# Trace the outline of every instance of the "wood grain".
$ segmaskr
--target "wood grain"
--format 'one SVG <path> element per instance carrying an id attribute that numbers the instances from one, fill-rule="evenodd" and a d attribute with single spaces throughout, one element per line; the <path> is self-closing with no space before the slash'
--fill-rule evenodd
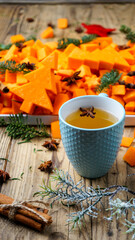
<path id="1" fill-rule="evenodd" d="M 115 28 L 117 29 L 116 33 L 112 34 L 113 41 L 120 44 L 125 44 L 125 37 L 118 31 L 121 24 L 125 24 L 135 29 L 134 21 L 135 23 L 135 4 L 129 4 L 92 4 L 44 5 L 40 4 L 28 5 L 19 4 L 7 5 L 6 4 L 0 5 L 0 43 L 10 43 L 10 35 L 21 33 L 27 36 L 34 34 L 40 39 L 40 34 L 45 28 L 50 21 L 56 25 L 58 17 L 67 17 L 69 20 L 70 27 L 65 30 L 62 30 L 55 28 L 55 36 L 54 40 L 65 36 L 81 38 L 79 37 L 83 34 L 76 34 L 75 29 L 81 22 L 85 22 L 101 24 L 106 27 Z M 21 180 L 11 181 L 0 186 L 0 191 L 4 194 L 9 195 L 17 200 L 32 199 L 35 192 L 39 190 L 43 180 L 43 178 L 48 185 L 50 176 L 46 173 L 41 172 L 38 168 L 42 160 L 48 160 L 52 159 L 53 163 L 57 168 L 69 172 L 76 182 L 80 180 L 81 178 L 74 170 L 66 155 L 61 141 L 57 152 L 51 152 L 42 147 L 42 145 L 45 139 L 38 139 L 34 140 L 30 143 L 18 145 L 19 140 L 12 140 L 4 133 L 6 129 L 2 128 L 0 130 L 0 157 L 7 158 L 11 161 L 10 162 L 0 161 L 0 168 L 7 170 L 12 178 L 21 178 Z M 87 219 L 86 227 L 79 230 L 70 231 L 70 227 L 66 223 L 67 215 L 75 210 L 72 208 L 68 209 L 59 203 L 54 205 L 50 210 L 53 220 L 53 224 L 47 228 L 45 232 L 41 234 L 20 225 L 15 224 L 0 216 L 0 239 L 3 240 L 43 240 L 70 240 L 74 239 L 87 240 L 120 240 L 131 239 L 131 235 L 122 234 L 126 230 L 120 222 L 113 221 L 112 223 L 104 221 L 99 218 L 94 220 L 90 219 Z M 135 169 L 128 166 L 123 160 L 123 156 L 127 149 L 121 147 L 115 162 L 108 174 L 101 178 L 95 180 L 83 179 L 86 186 L 92 185 L 95 188 L 98 184 L 102 187 L 106 187 L 113 184 L 117 184 L 128 185 L 132 190 L 134 187 L 134 179 L 131 177 L 127 177 L 127 175 L 135 172 Z M 133 136 L 134 127 L 126 127 L 124 131 L 124 136 Z M 32 17 L 35 21 L 31 23 L 26 22 L 28 17 Z M 121 196 L 126 199 L 128 197 L 123 194 Z M 40 149 L 44 151 L 36 151 L 33 149 Z M 22 179 L 20 175 L 24 172 Z M 133 142 L 132 146 L 135 146 L 135 142 Z"/>

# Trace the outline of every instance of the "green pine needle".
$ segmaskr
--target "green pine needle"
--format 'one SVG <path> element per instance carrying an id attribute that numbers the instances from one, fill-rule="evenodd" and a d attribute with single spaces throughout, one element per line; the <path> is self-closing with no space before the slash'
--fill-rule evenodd
<path id="1" fill-rule="evenodd" d="M 14 61 L 10 60 L 12 61 L 7 60 L 7 61 L 0 62 L 0 74 L 4 74 L 6 70 L 7 70 L 12 73 L 17 72 L 21 72 L 25 73 L 25 74 L 30 72 L 31 68 L 33 70 L 35 69 L 35 65 L 33 64 L 26 63 L 18 64 Z"/>
<path id="2" fill-rule="evenodd" d="M 77 46 L 80 46 L 78 45 L 83 44 L 91 41 L 97 37 L 97 35 L 93 34 L 88 34 L 90 35 L 86 35 L 81 38 L 82 39 L 67 38 L 63 38 L 58 40 L 58 49 L 65 49 L 68 45 L 72 43 L 73 44 Z"/>
<path id="3" fill-rule="evenodd" d="M 108 72 L 102 76 L 100 84 L 98 84 L 96 90 L 97 92 L 101 92 L 102 90 L 106 90 L 111 86 L 109 85 L 113 85 L 118 82 L 121 76 L 117 70 L 111 70 L 111 72 Z"/>
<path id="4" fill-rule="evenodd" d="M 131 41 L 131 43 L 134 43 L 135 41 L 135 32 L 132 31 L 131 28 L 128 27 L 124 25 L 123 24 L 120 28 L 120 31 L 126 35 L 126 39 Z"/>
<path id="5" fill-rule="evenodd" d="M 38 137 L 44 137 L 46 138 L 51 136 L 49 135 L 51 134 L 47 133 L 45 125 L 40 121 L 37 126 L 37 130 L 35 127 L 27 125 L 27 119 L 21 114 L 17 115 L 10 115 L 10 116 L 7 121 L 7 123 L 4 119 L 0 119 L 0 127 L 6 127 L 5 133 L 9 134 L 7 135 L 14 139 L 20 139 L 23 141 L 18 143 L 20 144 L 21 143 L 30 142 L 31 139 Z"/>

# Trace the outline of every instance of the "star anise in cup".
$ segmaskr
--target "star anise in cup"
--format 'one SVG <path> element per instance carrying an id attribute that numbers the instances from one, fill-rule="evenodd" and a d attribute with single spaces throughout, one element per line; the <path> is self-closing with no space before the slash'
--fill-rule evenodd
<path id="1" fill-rule="evenodd" d="M 83 112 L 79 115 L 82 117 L 83 116 L 88 116 L 86 117 L 90 116 L 91 118 L 95 118 L 95 116 L 96 112 L 94 112 L 94 108 L 95 107 L 91 106 L 88 108 L 84 108 L 80 107 L 80 111 Z"/>
<path id="2" fill-rule="evenodd" d="M 10 175 L 6 172 L 2 170 L 0 170 L 0 182 L 1 184 L 7 181 L 10 177 Z"/>
<path id="3" fill-rule="evenodd" d="M 59 144 L 60 143 L 56 142 L 56 140 L 53 140 L 49 141 L 45 141 L 45 142 L 42 146 L 48 149 L 49 150 L 53 150 L 51 151 L 56 150 L 57 150 Z"/>

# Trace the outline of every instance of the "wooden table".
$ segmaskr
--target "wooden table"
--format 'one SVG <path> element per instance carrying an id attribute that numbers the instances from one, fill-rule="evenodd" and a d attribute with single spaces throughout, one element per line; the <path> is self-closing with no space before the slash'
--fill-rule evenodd
<path id="1" fill-rule="evenodd" d="M 74 37 L 81 37 L 74 30 L 78 23 L 85 22 L 101 24 L 107 27 L 116 28 L 116 33 L 111 36 L 116 43 L 125 44 L 125 37 L 119 32 L 119 28 L 122 23 L 135 28 L 134 24 L 135 22 L 135 4 L 83 4 L 69 5 L 62 4 L 60 5 L 0 5 L 0 42 L 8 43 L 11 35 L 21 33 L 27 36 L 34 34 L 39 38 L 41 32 L 46 26 L 49 21 L 56 25 L 57 18 L 66 17 L 69 19 L 70 28 L 63 30 L 54 29 L 56 39 L 67 36 Z M 11 177 L 20 177 L 21 173 L 24 173 L 21 181 L 10 181 L 6 184 L 0 185 L 0 192 L 8 195 L 17 200 L 28 199 L 33 199 L 33 194 L 39 190 L 39 185 L 42 184 L 42 180 L 45 179 L 46 185 L 49 181 L 49 174 L 40 171 L 38 168 L 42 160 L 48 160 L 52 159 L 58 169 L 62 169 L 69 172 L 74 178 L 76 182 L 81 178 L 74 170 L 67 158 L 61 142 L 57 152 L 51 152 L 43 148 L 42 145 L 45 139 L 38 139 L 31 141 L 33 142 L 18 145 L 19 140 L 13 140 L 4 133 L 5 129 L 0 128 L 0 157 L 7 158 L 11 161 L 7 163 L 3 161 L 0 162 L 0 168 L 9 172 Z M 50 213 L 53 219 L 53 224 L 47 228 L 44 233 L 39 233 L 25 227 L 13 223 L 2 217 L 0 217 L 0 240 L 21 240 L 25 239 L 42 240 L 42 239 L 49 240 L 55 239 L 59 240 L 78 239 L 82 240 L 86 239 L 93 240 L 108 239 L 115 240 L 121 239 L 123 240 L 132 238 L 122 233 L 126 230 L 120 221 L 107 222 L 104 220 L 97 219 L 93 220 L 91 218 L 84 229 L 80 230 L 77 229 L 70 232 L 69 227 L 66 223 L 67 216 L 72 210 L 69 209 L 60 204 L 54 204 L 53 209 L 51 209 Z M 84 179 L 85 186 L 91 185 L 95 187 L 99 184 L 102 188 L 113 184 L 128 185 L 132 190 L 134 187 L 134 178 L 131 177 L 127 178 L 127 175 L 135 172 L 135 169 L 128 166 L 122 159 L 124 154 L 128 150 L 125 148 L 120 148 L 116 161 L 110 171 L 104 177 L 94 180 Z M 132 127 L 125 127 L 124 135 L 132 137 L 134 128 Z M 35 21 L 28 24 L 27 20 L 28 17 L 32 17 Z M 34 149 L 42 149 L 42 152 L 36 151 L 35 153 Z M 131 145 L 135 146 L 135 142 Z"/>

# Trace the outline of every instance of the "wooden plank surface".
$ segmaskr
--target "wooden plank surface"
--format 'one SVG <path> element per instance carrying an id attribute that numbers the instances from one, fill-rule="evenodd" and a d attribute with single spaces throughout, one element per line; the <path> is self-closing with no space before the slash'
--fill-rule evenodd
<path id="1" fill-rule="evenodd" d="M 101 24 L 106 27 L 117 29 L 116 33 L 111 36 L 116 43 L 125 44 L 125 39 L 118 30 L 121 24 L 125 24 L 135 29 L 134 21 L 135 22 L 135 4 L 115 4 L 111 5 L 107 4 L 100 4 L 56 5 L 4 5 L 0 5 L 0 42 L 9 43 L 11 35 L 21 33 L 26 37 L 34 33 L 40 39 L 40 34 L 50 21 L 56 25 L 57 19 L 60 17 L 67 17 L 69 20 L 70 28 L 63 30 L 59 30 L 55 27 L 55 36 L 54 40 L 64 36 L 73 37 L 81 37 L 74 30 L 76 26 L 82 22 L 85 22 Z M 4 194 L 6 194 L 18 200 L 27 199 L 33 199 L 33 194 L 37 191 L 44 178 L 47 184 L 49 180 L 49 174 L 41 172 L 38 168 L 42 160 L 48 160 L 52 159 L 56 167 L 65 171 L 67 171 L 72 175 L 76 182 L 81 178 L 74 170 L 68 160 L 65 153 L 61 142 L 57 152 L 51 152 L 43 148 L 42 145 L 45 139 L 37 139 L 29 143 L 18 145 L 18 140 L 12 140 L 4 133 L 4 129 L 0 128 L 0 157 L 7 158 L 11 161 L 6 164 L 3 160 L 0 163 L 0 168 L 5 170 L 9 173 L 11 177 L 20 177 L 21 173 L 24 173 L 21 181 L 10 181 L 6 184 L 0 185 L 0 191 Z M 125 240 L 132 238 L 122 233 L 126 230 L 120 222 L 113 221 L 112 223 L 99 219 L 93 220 L 89 218 L 86 227 L 80 230 L 69 231 L 69 227 L 66 223 L 67 215 L 74 209 L 69 209 L 60 204 L 55 204 L 50 211 L 53 221 L 52 225 L 48 227 L 44 233 L 38 233 L 28 228 L 13 223 L 2 217 L 0 217 L 0 239 L 3 240 L 32 240 L 70 240 L 74 239 L 87 240 Z M 128 184 L 129 188 L 133 189 L 134 183 L 132 178 L 127 178 L 127 175 L 135 172 L 135 169 L 130 167 L 122 160 L 123 156 L 127 149 L 123 148 L 120 148 L 117 158 L 113 166 L 108 173 L 108 174 L 101 178 L 94 180 L 84 179 L 86 187 L 90 184 L 95 187 L 98 185 L 105 187 L 114 184 L 120 184 L 124 185 Z M 124 131 L 124 136 L 133 136 L 134 127 L 126 127 Z M 32 17 L 35 21 L 31 23 L 26 22 L 28 17 Z M 34 152 L 34 148 L 44 150 L 41 152 Z M 131 145 L 135 146 L 135 142 Z"/>

